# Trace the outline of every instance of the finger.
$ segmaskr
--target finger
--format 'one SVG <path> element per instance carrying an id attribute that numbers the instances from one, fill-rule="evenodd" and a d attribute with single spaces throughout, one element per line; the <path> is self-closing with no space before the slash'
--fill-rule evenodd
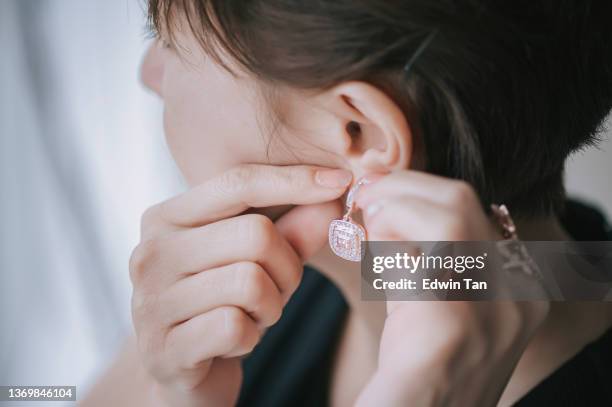
<path id="1" fill-rule="evenodd" d="M 163 314 L 162 321 L 167 326 L 179 323 L 224 305 L 231 306 L 238 306 L 248 313 L 261 327 L 267 327 L 277 322 L 281 315 L 283 303 L 282 298 L 275 284 L 264 269 L 256 263 L 250 262 L 239 262 L 233 264 L 204 271 L 178 281 L 160 295 L 160 309 Z"/>
<path id="2" fill-rule="evenodd" d="M 257 262 L 267 271 L 286 301 L 298 285 L 301 279 L 303 263 L 288 242 L 282 237 L 273 222 L 263 215 L 249 214 L 221 220 L 203 227 L 182 230 L 154 239 L 142 242 L 134 251 L 130 263 L 130 275 L 135 285 L 147 291 L 155 291 L 162 287 L 166 287 L 182 278 L 201 271 L 242 261 Z"/>
<path id="3" fill-rule="evenodd" d="M 199 226 L 239 214 L 250 207 L 264 207 L 288 204 L 302 205 L 323 202 L 335 199 L 341 196 L 352 179 L 352 173 L 346 170 L 303 165 L 291 166 L 280 166 L 253 164 L 246 164 L 234 168 L 188 191 L 161 204 L 160 214 L 166 222 L 179 226 L 190 227 Z"/>
<path id="4" fill-rule="evenodd" d="M 304 262 L 306 261 L 327 244 L 329 223 L 333 220 L 342 217 L 342 204 L 339 199 L 325 203 L 309 205 L 297 206 L 275 222 L 280 233 L 290 244 Z"/>
<path id="5" fill-rule="evenodd" d="M 412 170 L 402 170 L 383 176 L 373 176 L 374 182 L 365 184 L 360 188 L 355 197 L 355 203 L 357 207 L 364 209 L 375 201 L 383 198 L 404 195 L 410 195 L 429 200 L 443 206 L 451 206 L 464 203 L 464 201 L 471 200 L 476 197 L 475 193 L 470 185 L 463 181 Z"/>
<path id="6" fill-rule="evenodd" d="M 260 331 L 255 322 L 241 308 L 230 306 L 223 306 L 206 313 L 197 316 L 171 329 L 166 336 L 165 356 L 170 364 L 174 365 L 177 370 L 193 370 L 204 362 L 216 357 L 234 357 L 249 353 L 260 340 Z"/>
<path id="7" fill-rule="evenodd" d="M 368 236 L 368 240 L 382 240 L 430 241 L 453 240 L 462 240 L 463 230 L 460 224 L 460 218 L 447 208 L 435 203 L 420 198 L 407 196 L 392 197 L 378 201 L 374 214 L 370 205 L 369 210 L 364 213 L 364 221 Z"/>
<path id="8" fill-rule="evenodd" d="M 199 365 L 195 370 L 184 371 L 179 375 L 174 377 L 170 385 L 162 385 L 157 382 L 153 382 L 153 390 L 150 401 L 147 406 L 197 407 L 204 406 L 232 406 L 236 404 L 241 382 L 242 374 L 241 362 L 239 358 L 232 358 L 228 359 L 216 358 Z M 160 400 L 166 403 L 160 404 Z"/>

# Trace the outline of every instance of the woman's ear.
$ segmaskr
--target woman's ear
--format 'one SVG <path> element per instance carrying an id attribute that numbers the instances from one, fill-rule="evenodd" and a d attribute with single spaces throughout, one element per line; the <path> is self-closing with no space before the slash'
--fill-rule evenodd
<path id="1" fill-rule="evenodd" d="M 340 84 L 326 91 L 322 95 L 326 109 L 338 123 L 330 128 L 337 129 L 335 134 L 327 136 L 337 138 L 332 145 L 335 153 L 342 156 L 348 162 L 356 177 L 360 176 L 368 172 L 386 172 L 398 169 L 404 169 L 409 167 L 413 152 L 413 140 L 409 124 L 403 112 L 395 101 L 390 98 L 385 92 L 370 84 L 358 81 L 353 81 Z"/>

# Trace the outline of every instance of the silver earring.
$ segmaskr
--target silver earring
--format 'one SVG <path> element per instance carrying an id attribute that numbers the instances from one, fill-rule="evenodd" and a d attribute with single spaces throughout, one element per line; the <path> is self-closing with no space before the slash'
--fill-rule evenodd
<path id="1" fill-rule="evenodd" d="M 345 206 L 346 212 L 342 218 L 334 220 L 330 223 L 328 235 L 329 243 L 332 250 L 337 256 L 350 261 L 361 261 L 363 256 L 362 249 L 362 245 L 366 238 L 366 229 L 351 219 L 351 214 L 354 209 L 354 197 L 360 187 L 370 182 L 366 179 L 362 178 L 352 186 L 348 193 Z"/>

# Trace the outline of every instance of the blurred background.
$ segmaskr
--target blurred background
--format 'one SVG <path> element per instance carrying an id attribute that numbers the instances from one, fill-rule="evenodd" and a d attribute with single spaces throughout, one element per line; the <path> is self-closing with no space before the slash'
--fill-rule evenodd
<path id="1" fill-rule="evenodd" d="M 145 38 L 144 0 L 0 0 L 0 385 L 76 385 L 79 397 L 84 395 L 98 375 L 110 364 L 123 339 L 131 330 L 129 305 L 131 289 L 127 266 L 130 253 L 138 241 L 140 214 L 149 206 L 182 191 L 184 186 L 166 148 L 161 127 L 161 103 L 140 85 L 138 75 L 139 64 L 148 42 Z M 608 131 L 599 147 L 580 152 L 569 158 L 566 177 L 568 191 L 612 215 L 612 137 Z"/>
<path id="2" fill-rule="evenodd" d="M 112 360 L 122 341 L 131 328 L 129 305 L 131 292 L 127 264 L 131 250 L 138 243 L 140 214 L 149 206 L 179 192 L 184 187 L 166 148 L 161 126 L 161 102 L 139 84 L 139 65 L 147 44 L 144 27 L 144 0 L 0 0 L 0 385 L 76 385 L 78 396 L 84 395 L 94 379 Z"/>

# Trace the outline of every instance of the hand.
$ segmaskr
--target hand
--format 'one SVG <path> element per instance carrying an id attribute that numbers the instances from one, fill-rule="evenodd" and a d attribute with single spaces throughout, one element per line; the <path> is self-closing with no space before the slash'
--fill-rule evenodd
<path id="1" fill-rule="evenodd" d="M 496 404 L 530 338 L 546 317 L 549 307 L 549 302 L 522 302 L 502 301 L 480 302 L 418 301 L 392 302 L 387 303 L 387 315 L 381 339 L 378 368 L 358 399 L 357 406 L 488 406 Z M 364 221 L 370 240 L 432 241 L 475 240 L 497 240 L 502 238 L 484 212 L 474 191 L 467 183 L 415 171 L 405 170 L 382 176 L 372 176 L 373 182 L 362 187 L 355 198 L 356 205 L 364 211 Z"/>
<path id="2" fill-rule="evenodd" d="M 170 406 L 229 406 L 235 404 L 241 383 L 240 356 L 249 353 L 260 339 L 263 330 L 276 322 L 280 317 L 283 307 L 300 282 L 304 261 L 327 242 L 327 225 L 342 212 L 339 199 L 350 180 L 345 172 L 310 166 L 286 166 L 244 165 L 233 169 L 183 194 L 147 209 L 142 219 L 141 242 L 133 251 L 130 261 L 130 274 L 133 285 L 132 312 L 139 350 L 146 368 L 153 379 L 154 401 L 162 400 Z M 273 206 L 283 204 L 298 204 L 275 223 L 261 214 L 243 214 L 248 208 Z"/>

